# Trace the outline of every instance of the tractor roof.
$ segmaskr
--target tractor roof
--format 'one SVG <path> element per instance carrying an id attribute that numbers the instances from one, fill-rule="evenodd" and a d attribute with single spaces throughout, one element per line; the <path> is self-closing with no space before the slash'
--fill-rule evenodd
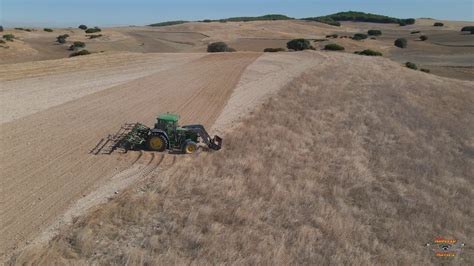
<path id="1" fill-rule="evenodd" d="M 158 116 L 158 119 L 168 121 L 177 122 L 179 118 L 179 116 L 175 114 L 171 114 L 167 113 L 168 114 L 162 114 Z"/>

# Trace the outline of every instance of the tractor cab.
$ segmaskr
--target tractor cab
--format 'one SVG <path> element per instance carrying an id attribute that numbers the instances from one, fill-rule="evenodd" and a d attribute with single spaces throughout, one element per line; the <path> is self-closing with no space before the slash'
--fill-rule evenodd
<path id="1" fill-rule="evenodd" d="M 179 116 L 174 114 L 170 114 L 166 113 L 168 114 L 162 114 L 157 117 L 157 121 L 154 128 L 156 129 L 160 129 L 168 133 L 172 133 L 169 131 L 174 131 L 177 126 L 178 122 Z"/>

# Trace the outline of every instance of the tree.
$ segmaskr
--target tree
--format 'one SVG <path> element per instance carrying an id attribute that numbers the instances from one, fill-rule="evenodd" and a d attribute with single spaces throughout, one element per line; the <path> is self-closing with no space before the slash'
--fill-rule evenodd
<path id="1" fill-rule="evenodd" d="M 309 41 L 305 39 L 293 39 L 287 43 L 287 48 L 290 49 L 297 51 L 306 50 L 306 49 L 310 49 L 311 46 Z"/>
<path id="2" fill-rule="evenodd" d="M 101 30 L 100 28 L 96 27 L 92 28 L 88 28 L 85 32 L 86 33 L 93 33 L 100 32 Z"/>
<path id="3" fill-rule="evenodd" d="M 394 43 L 394 45 L 400 48 L 406 48 L 407 46 L 407 40 L 404 38 L 398 38 L 400 39 L 396 39 Z"/>
<path id="4" fill-rule="evenodd" d="M 337 44 L 329 44 L 325 45 L 325 50 L 340 51 L 341 51 L 346 49 L 342 46 Z"/>
<path id="5" fill-rule="evenodd" d="M 465 26 L 460 30 L 463 32 L 468 31 L 466 32 L 471 32 L 471 35 L 474 30 L 474 26 Z"/>
<path id="6" fill-rule="evenodd" d="M 74 47 L 80 48 L 84 48 L 86 46 L 84 42 L 79 41 L 75 41 L 73 44 Z"/>
<path id="7" fill-rule="evenodd" d="M 8 41 L 13 41 L 15 37 L 13 34 L 6 34 L 2 36 L 4 37 L 3 38 Z"/>
<path id="8" fill-rule="evenodd" d="M 88 27 L 87 26 L 82 24 L 82 26 L 81 24 L 78 28 L 83 30 L 87 30 Z"/>
<path id="9" fill-rule="evenodd" d="M 355 54 L 370 56 L 382 56 L 382 53 L 380 52 L 368 49 L 361 51 L 356 51 Z"/>
<path id="10" fill-rule="evenodd" d="M 354 35 L 352 39 L 356 40 L 360 40 L 367 39 L 368 37 L 368 35 L 361 33 L 358 33 L 354 34 Z"/>
<path id="11" fill-rule="evenodd" d="M 416 70 L 418 69 L 416 65 L 417 64 L 415 64 L 411 62 L 406 62 L 405 65 L 406 67 L 411 69 Z"/>
<path id="12" fill-rule="evenodd" d="M 222 42 L 216 42 L 209 44 L 207 50 L 209 52 L 232 52 L 236 50 L 234 49 L 229 47 L 226 43 Z"/>
<path id="13" fill-rule="evenodd" d="M 368 33 L 368 35 L 373 36 L 378 36 L 382 35 L 382 32 L 379 30 L 369 30 Z"/>
<path id="14" fill-rule="evenodd" d="M 66 39 L 70 36 L 68 34 L 65 34 L 57 36 L 57 42 L 62 44 L 66 43 Z"/>
<path id="15" fill-rule="evenodd" d="M 440 27 L 444 26 L 444 24 L 440 22 L 435 22 L 433 25 L 433 26 Z"/>

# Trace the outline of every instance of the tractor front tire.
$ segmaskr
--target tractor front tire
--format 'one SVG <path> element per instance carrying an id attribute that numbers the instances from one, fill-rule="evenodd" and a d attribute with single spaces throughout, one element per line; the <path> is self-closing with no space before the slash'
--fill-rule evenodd
<path id="1" fill-rule="evenodd" d="M 183 147 L 183 153 L 188 154 L 192 154 L 196 152 L 197 152 L 198 148 L 197 144 L 195 142 L 191 141 L 187 141 Z"/>
<path id="2" fill-rule="evenodd" d="M 166 138 L 162 135 L 150 135 L 147 141 L 147 148 L 152 151 L 155 151 L 162 152 L 166 150 L 168 144 Z"/>

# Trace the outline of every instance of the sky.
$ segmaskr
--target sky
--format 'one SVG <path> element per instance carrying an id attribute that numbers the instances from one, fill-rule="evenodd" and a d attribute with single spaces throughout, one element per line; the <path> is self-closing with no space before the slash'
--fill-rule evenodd
<path id="1" fill-rule="evenodd" d="M 297 18 L 319 16 L 348 10 L 368 12 L 402 18 L 414 18 L 427 17 L 439 19 L 474 21 L 474 0 L 134 0 L 4 0 L 0 0 L 0 25 L 8 27 L 20 26 L 43 27 L 70 27 L 85 24 L 92 26 L 114 26 L 145 25 L 157 22 L 173 20 L 191 20 L 216 19 L 237 16 L 255 16 L 267 14 L 283 14 Z"/>

